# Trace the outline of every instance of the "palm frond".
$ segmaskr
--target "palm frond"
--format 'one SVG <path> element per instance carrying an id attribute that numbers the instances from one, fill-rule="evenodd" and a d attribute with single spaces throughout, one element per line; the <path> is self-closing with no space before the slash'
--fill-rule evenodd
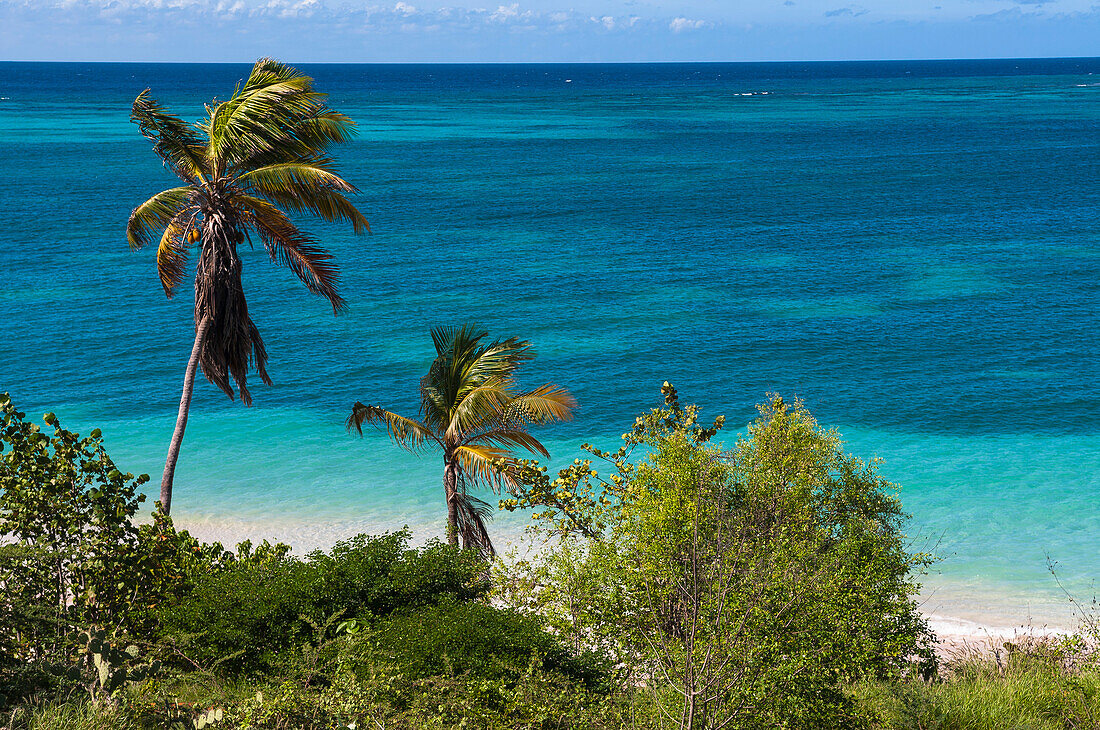
<path id="1" fill-rule="evenodd" d="M 333 162 L 330 158 L 317 156 L 307 161 L 294 161 L 274 163 L 254 168 L 240 175 L 237 179 L 240 183 L 250 184 L 258 190 L 273 189 L 283 192 L 293 192 L 301 187 L 317 187 L 343 192 L 358 192 L 356 188 L 344 180 L 331 169 Z"/>
<path id="2" fill-rule="evenodd" d="M 345 421 L 345 426 L 349 431 L 353 428 L 362 436 L 364 424 L 383 425 L 394 442 L 412 451 L 417 451 L 427 440 L 439 444 L 439 439 L 427 426 L 415 420 L 394 413 L 379 407 L 356 402 L 353 406 L 351 413 Z"/>
<path id="3" fill-rule="evenodd" d="M 355 123 L 350 117 L 325 107 L 320 107 L 311 115 L 306 116 L 299 120 L 294 127 L 294 134 L 302 143 L 315 150 L 321 150 L 334 143 L 343 143 L 351 141 L 354 135 Z"/>
<path id="4" fill-rule="evenodd" d="M 355 123 L 348 117 L 321 104 L 313 111 L 290 122 L 288 127 L 283 130 L 283 137 L 279 145 L 254 150 L 241 154 L 233 154 L 228 169 L 235 174 L 267 165 L 288 162 L 310 163 L 331 144 L 351 141 L 354 135 Z"/>
<path id="5" fill-rule="evenodd" d="M 515 469 L 515 460 L 509 449 L 490 445 L 465 443 L 454 449 L 454 456 L 465 478 L 475 485 L 489 488 L 497 494 L 504 488 L 512 489 L 518 485 Z"/>
<path id="6" fill-rule="evenodd" d="M 521 429 L 497 428 L 467 436 L 464 443 L 493 445 L 500 449 L 509 453 L 516 448 L 521 448 L 549 459 L 550 455 L 542 443 L 532 435 Z"/>
<path id="7" fill-rule="evenodd" d="M 527 345 L 513 338 L 486 345 L 480 343 L 489 334 L 476 324 L 466 324 L 459 327 L 435 327 L 430 331 L 437 354 L 426 377 L 422 382 L 422 413 L 436 421 L 444 429 L 453 430 L 460 420 L 470 424 L 479 423 L 492 406 L 499 411 L 505 399 L 511 395 L 513 370 L 524 356 L 521 351 Z M 465 397 L 473 395 L 473 400 L 464 406 Z"/>
<path id="8" fill-rule="evenodd" d="M 312 91 L 312 78 L 304 75 L 296 68 L 270 57 L 262 57 L 256 61 L 243 88 L 244 93 L 267 88 L 279 84 L 291 84 L 304 91 Z"/>
<path id="9" fill-rule="evenodd" d="M 330 144 L 351 141 L 356 123 L 349 117 L 329 108 L 323 103 L 327 95 L 315 92 L 312 85 L 312 79 L 293 67 L 266 57 L 257 62 L 244 89 L 244 93 L 253 93 L 262 89 L 266 91 L 277 85 L 281 87 L 282 93 L 301 94 L 305 103 L 300 106 L 287 105 L 286 110 L 292 112 L 282 119 L 282 142 L 270 150 L 282 156 L 273 157 L 259 150 L 256 155 L 244 158 L 252 168 L 274 163 L 292 161 L 306 162 L 313 156 L 327 148 Z"/>
<path id="10" fill-rule="evenodd" d="M 465 358 L 460 364 L 463 368 L 462 377 L 468 388 L 475 388 L 478 384 L 494 380 L 509 381 L 520 364 L 534 358 L 535 354 L 530 342 L 519 340 L 516 336 L 502 340 L 497 340 L 486 346 L 477 349 L 473 355 Z M 460 390 L 459 398 L 464 394 Z"/>
<path id="11" fill-rule="evenodd" d="M 570 421 L 577 404 L 575 397 L 565 389 L 553 384 L 545 384 L 535 389 L 514 396 L 502 411 L 501 420 L 503 424 L 543 424 L 559 421 Z"/>
<path id="12" fill-rule="evenodd" d="M 421 415 L 442 433 L 448 429 L 460 400 L 459 393 L 466 386 L 464 373 L 466 369 L 465 363 L 477 355 L 478 343 L 489 334 L 473 323 L 458 327 L 434 327 L 430 332 L 437 355 L 430 366 L 428 374 L 421 380 Z"/>
<path id="13" fill-rule="evenodd" d="M 357 189 L 332 172 L 313 164 L 294 162 L 283 162 L 264 166 L 248 171 L 237 178 L 237 183 L 257 192 L 276 204 L 297 212 L 310 212 L 329 222 L 343 221 L 351 223 L 356 234 L 369 230 L 369 224 L 364 216 L 341 194 L 348 192 L 355 193 Z"/>
<path id="14" fill-rule="evenodd" d="M 313 238 L 299 230 L 278 208 L 267 201 L 256 197 L 242 194 L 233 197 L 233 202 L 244 214 L 245 223 L 258 232 L 272 260 L 277 260 L 286 266 L 304 283 L 308 290 L 329 300 L 335 313 L 347 307 L 345 301 L 338 292 L 339 270 L 330 254 Z"/>
<path id="15" fill-rule="evenodd" d="M 198 232 L 194 222 L 198 211 L 192 207 L 183 210 L 172 219 L 165 228 L 157 252 L 157 268 L 162 287 L 169 299 L 173 297 L 176 289 L 182 281 L 185 273 L 190 235 Z"/>
<path id="16" fill-rule="evenodd" d="M 530 343 L 514 337 L 483 344 L 488 332 L 473 323 L 456 327 L 436 327 L 430 332 L 437 355 L 421 384 L 421 415 L 433 428 L 445 432 L 449 441 L 457 443 L 470 433 L 495 429 L 524 430 L 527 426 L 571 419 L 576 402 L 565 389 L 549 384 L 524 393 L 516 393 L 514 374 L 518 366 L 535 355 Z"/>
<path id="17" fill-rule="evenodd" d="M 155 235 L 162 233 L 164 228 L 183 211 L 193 207 L 190 198 L 193 188 L 189 186 L 182 186 L 159 192 L 133 210 L 127 224 L 127 239 L 132 250 L 140 249 L 153 241 Z"/>
<path id="18" fill-rule="evenodd" d="M 274 160 L 291 161 L 310 151 L 310 145 L 298 137 L 297 128 L 306 119 L 314 120 L 324 108 L 324 95 L 313 91 L 312 79 L 289 66 L 270 59 L 262 59 L 257 62 L 243 87 L 239 87 L 231 98 L 213 108 L 205 128 L 208 132 L 207 154 L 222 170 L 258 155 L 274 155 Z"/>
<path id="19" fill-rule="evenodd" d="M 131 121 L 137 123 L 142 134 L 154 143 L 154 150 L 177 175 L 189 183 L 204 180 L 205 160 L 203 153 L 203 142 L 196 130 L 178 117 L 171 114 L 150 95 L 150 89 L 146 89 L 134 100 L 131 111 Z"/>
<path id="20" fill-rule="evenodd" d="M 510 381 L 493 380 L 472 389 L 459 388 L 459 401 L 451 409 L 450 418 L 447 428 L 448 437 L 459 439 L 461 435 L 482 428 L 486 422 L 496 423 L 502 411 L 506 409 L 512 397 Z"/>
<path id="21" fill-rule="evenodd" d="M 434 362 L 429 369 L 429 373 L 420 380 L 420 414 L 424 421 L 441 434 L 446 433 L 451 414 L 452 403 L 445 390 L 445 385 L 436 381 L 435 376 L 437 368 Z"/>
<path id="22" fill-rule="evenodd" d="M 460 326 L 438 326 L 431 328 L 430 333 L 438 358 L 446 358 L 454 360 L 462 359 L 462 354 L 475 352 L 479 342 L 488 336 L 488 331 L 473 323 L 467 323 Z"/>

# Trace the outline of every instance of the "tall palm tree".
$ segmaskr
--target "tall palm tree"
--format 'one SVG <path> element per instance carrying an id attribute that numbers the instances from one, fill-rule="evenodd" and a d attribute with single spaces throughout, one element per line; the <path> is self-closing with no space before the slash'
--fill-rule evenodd
<path id="1" fill-rule="evenodd" d="M 265 57 L 256 63 L 247 79 L 228 100 L 206 105 L 206 117 L 193 126 L 170 114 L 144 90 L 133 103 L 131 117 L 161 159 L 185 184 L 156 194 L 133 210 L 126 231 L 131 248 L 138 249 L 158 238 L 157 265 L 162 288 L 170 299 L 184 279 L 189 247 L 198 248 L 194 308 L 195 340 L 185 375 L 178 415 L 161 484 L 161 507 L 166 514 L 170 512 L 174 472 L 186 425 L 197 365 L 211 382 L 234 398 L 233 380 L 245 406 L 252 402 L 245 378 L 253 367 L 265 384 L 272 384 L 266 370 L 267 353 L 259 332 L 249 315 L 241 281 L 242 263 L 235 247 L 256 235 L 272 259 L 288 267 L 311 292 L 327 298 L 336 314 L 346 305 L 337 290 L 338 270 L 329 253 L 291 222 L 284 210 L 310 213 L 324 220 L 349 222 L 357 233 L 370 230 L 366 219 L 344 196 L 357 190 L 335 173 L 333 160 L 325 154 L 329 144 L 350 140 L 354 124 L 349 118 L 328 108 L 310 78 L 291 67 Z"/>
<path id="2" fill-rule="evenodd" d="M 448 538 L 451 544 L 476 548 L 490 555 L 495 554 L 485 523 L 492 508 L 467 492 L 472 487 L 488 487 L 498 494 L 502 488 L 516 488 L 519 464 L 513 450 L 522 449 L 548 457 L 546 448 L 528 432 L 531 426 L 570 419 L 577 402 L 570 393 L 550 383 L 528 391 L 519 391 L 514 376 L 518 367 L 535 356 L 530 343 L 514 337 L 482 344 L 489 333 L 470 323 L 461 327 L 434 328 L 431 332 L 437 355 L 420 384 L 420 419 L 402 416 L 380 407 L 356 402 L 346 422 L 347 429 L 355 428 L 362 436 L 364 423 L 384 426 L 395 443 L 415 453 L 426 446 L 439 447 L 443 457 L 443 483 L 448 511 Z"/>

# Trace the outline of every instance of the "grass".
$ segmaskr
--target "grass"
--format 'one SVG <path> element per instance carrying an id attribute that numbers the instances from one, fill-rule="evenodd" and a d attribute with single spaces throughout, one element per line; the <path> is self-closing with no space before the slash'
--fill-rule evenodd
<path id="1" fill-rule="evenodd" d="M 969 655 L 947 663 L 940 678 L 934 682 L 911 678 L 894 683 L 870 682 L 854 686 L 850 690 L 861 706 L 878 718 L 873 726 L 878 730 L 1062 730 L 1081 728 L 1100 729 L 1100 669 L 1094 664 L 1076 667 L 1066 654 L 1050 643 L 1038 642 L 1029 646 L 991 655 Z"/>
<path id="2" fill-rule="evenodd" d="M 0 730 L 104 730 L 108 727 L 112 730 L 143 730 L 144 726 L 140 723 L 126 717 L 109 707 L 95 705 L 83 698 L 66 700 L 58 699 L 45 702 L 27 704 L 0 715 Z"/>

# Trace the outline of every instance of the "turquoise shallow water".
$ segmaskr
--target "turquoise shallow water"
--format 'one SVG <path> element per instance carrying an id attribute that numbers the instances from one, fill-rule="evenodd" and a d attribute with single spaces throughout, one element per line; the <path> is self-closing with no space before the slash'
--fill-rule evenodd
<path id="1" fill-rule="evenodd" d="M 381 436 L 351 439 L 340 424 L 355 399 L 414 411 L 416 383 L 430 360 L 429 325 L 470 320 L 533 340 L 541 353 L 526 377 L 566 384 L 582 403 L 577 421 L 545 432 L 556 463 L 572 460 L 583 440 L 611 446 L 636 413 L 656 403 L 663 379 L 732 424 L 745 424 L 767 391 L 802 396 L 822 422 L 839 428 L 855 454 L 885 458 L 884 472 L 901 486 L 915 547 L 933 548 L 944 558 L 926 582 L 930 613 L 1000 624 L 1067 621 L 1066 605 L 1046 567 L 1048 556 L 1071 591 L 1088 599 L 1100 567 L 1100 407 L 1096 337 L 1100 273 L 1100 60 L 1053 61 L 591 66 L 309 66 L 334 105 L 360 121 L 361 136 L 338 154 L 375 232 L 363 238 L 313 224 L 342 264 L 350 312 L 337 318 L 258 251 L 244 255 L 250 308 L 267 341 L 275 387 L 254 386 L 256 405 L 247 410 L 200 381 L 177 477 L 177 519 L 205 536 L 273 535 L 309 548 L 351 533 L 411 525 L 419 540 L 442 531 L 439 464 L 394 450 Z M 160 473 L 190 342 L 190 305 L 185 296 L 168 303 L 158 288 L 152 252 L 129 253 L 121 230 L 131 207 L 172 182 L 127 119 L 129 103 L 146 85 L 183 115 L 197 117 L 203 100 L 229 93 L 247 67 L 88 64 L 0 64 L 0 158 L 6 226 L 1 235 L 0 384 L 31 414 L 53 409 L 73 428 L 102 427 L 115 460 L 130 470 Z M 500 515 L 495 528 L 507 540 L 519 535 L 522 519 Z"/>

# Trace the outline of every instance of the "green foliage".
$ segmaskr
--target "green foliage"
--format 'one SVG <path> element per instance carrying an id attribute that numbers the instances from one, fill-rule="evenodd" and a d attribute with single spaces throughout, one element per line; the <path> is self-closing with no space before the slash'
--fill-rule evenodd
<path id="1" fill-rule="evenodd" d="M 193 663 L 210 668 L 221 659 L 221 669 L 233 672 L 268 670 L 294 660 L 300 646 L 316 640 L 314 626 L 327 623 L 336 613 L 346 618 L 382 616 L 401 608 L 431 605 L 444 599 L 469 600 L 484 594 L 489 589 L 481 556 L 434 543 L 420 549 L 408 549 L 408 530 L 377 537 L 359 536 L 336 545 L 329 553 L 315 552 L 300 561 L 283 552 L 264 550 L 261 555 L 242 556 L 224 569 L 196 577 L 192 591 L 160 612 L 162 639 L 176 646 Z"/>
<path id="2" fill-rule="evenodd" d="M 328 685 L 312 687 L 288 681 L 251 686 L 212 687 L 194 674 L 177 680 L 171 691 L 190 699 L 164 712 L 165 700 L 153 699 L 166 689 L 157 681 L 127 690 L 115 706 L 90 704 L 78 693 L 65 701 L 35 702 L 0 714 L 0 726 L 14 730 L 80 730 L 155 728 L 192 730 L 200 717 L 221 718 L 206 726 L 212 730 L 346 730 L 350 727 L 418 730 L 422 728 L 552 729 L 644 730 L 669 726 L 643 688 L 617 695 L 591 691 L 564 676 L 530 663 L 499 679 L 488 679 L 471 674 L 409 678 L 395 667 L 382 665 L 355 672 L 346 664 Z M 937 680 L 929 681 L 913 675 L 885 680 L 862 680 L 843 689 L 858 713 L 846 721 L 820 722 L 817 728 L 868 728 L 875 730 L 1054 730 L 1096 727 L 1100 712 L 1100 675 L 1092 667 L 1075 667 L 1076 657 L 1051 644 L 1019 645 L 987 655 L 972 656 L 948 664 Z M 769 728 L 790 726 L 764 718 L 754 727 Z"/>
<path id="3" fill-rule="evenodd" d="M 177 531 L 170 517 L 158 510 L 152 514 L 151 521 L 137 526 L 138 544 L 136 552 L 142 577 L 142 586 L 124 620 L 124 633 L 134 639 L 148 642 L 155 634 L 159 621 L 158 612 L 162 606 L 169 604 L 190 592 L 199 578 L 221 572 L 243 563 L 262 562 L 284 556 L 290 551 L 290 546 L 283 544 L 272 545 L 266 541 L 253 550 L 250 540 L 239 544 L 235 553 L 225 549 L 220 543 L 203 544 L 186 531 Z"/>
<path id="4" fill-rule="evenodd" d="M 524 670 L 533 662 L 537 668 L 560 673 L 572 680 L 595 686 L 600 683 L 606 669 L 605 663 L 590 654 L 575 658 L 533 618 L 477 602 L 459 603 L 448 602 L 416 610 L 399 612 L 379 621 L 352 644 L 360 653 L 360 665 L 365 661 L 392 666 L 406 678 L 422 679 L 434 676 L 466 675 L 491 680 L 510 679 Z"/>
<path id="5" fill-rule="evenodd" d="M 120 703 L 130 717 L 139 718 L 151 726 L 187 729 L 198 727 L 201 717 L 222 714 L 208 727 L 241 730 L 370 727 L 403 728 L 571 728 L 622 727 L 626 705 L 621 698 L 609 696 L 602 682 L 603 666 L 587 657 L 573 657 L 532 619 L 476 602 L 448 602 L 397 613 L 368 622 L 332 619 L 315 627 L 317 646 L 300 650 L 299 659 L 312 665 L 307 673 L 294 666 L 287 674 L 275 672 L 256 677 L 253 685 L 198 672 L 162 677 L 126 691 Z"/>
<path id="6" fill-rule="evenodd" d="M 681 406 L 676 389 L 665 381 L 661 390 L 666 402 L 665 408 L 659 408 L 637 417 L 630 431 L 622 435 L 623 445 L 616 452 L 603 451 L 589 444 L 582 445 L 582 449 L 608 464 L 611 470 L 605 480 L 592 466 L 592 459 L 575 459 L 572 465 L 560 470 L 556 478 L 550 480 L 546 468 L 533 461 L 520 461 L 516 479 L 522 487 L 513 497 L 501 501 L 500 507 L 507 510 L 533 509 L 532 519 L 547 533 L 567 537 L 601 538 L 622 519 L 622 506 L 630 500 L 629 489 L 636 467 L 629 459 L 638 446 L 649 447 L 658 440 L 677 434 L 697 446 L 706 445 L 724 426 L 725 416 L 717 416 L 710 427 L 699 423 L 699 407 L 694 405 Z"/>
<path id="7" fill-rule="evenodd" d="M 503 730 L 627 728 L 627 708 L 614 699 L 591 691 L 560 674 L 539 668 L 535 661 L 519 667 L 508 678 L 488 679 L 469 674 L 437 676 L 413 679 L 391 674 L 377 674 L 365 681 L 344 675 L 339 684 L 324 694 L 330 703 L 345 706 L 361 728 L 373 720 L 387 728 L 489 728 Z"/>
<path id="8" fill-rule="evenodd" d="M 533 563 L 506 571 L 500 597 L 513 605 L 545 615 L 576 646 L 595 644 L 615 651 L 619 661 L 640 673 L 660 706 L 683 727 L 756 727 L 766 718 L 785 727 L 852 726 L 858 715 L 841 690 L 841 682 L 864 676 L 897 676 L 915 654 L 931 659 L 928 632 L 911 596 L 916 589 L 909 576 L 926 558 L 907 554 L 901 529 L 905 519 L 891 488 L 870 465 L 843 453 L 837 434 L 820 429 L 800 402 L 790 406 L 777 397 L 761 407 L 760 417 L 732 452 L 723 452 L 709 442 L 723 425 L 702 426 L 695 406 L 681 406 L 675 388 L 664 384 L 665 406 L 639 417 L 617 452 L 584 448 L 612 468 L 606 479 L 587 460 L 578 460 L 551 480 L 537 464 L 526 464 L 527 490 L 501 504 L 506 508 L 532 507 L 543 531 L 560 536 L 560 546 Z"/>
<path id="9" fill-rule="evenodd" d="M 330 686 L 312 690 L 289 682 L 266 688 L 241 701 L 232 703 L 225 710 L 225 728 L 235 730 L 281 730 L 288 727 L 298 730 L 345 730 L 349 728 L 386 728 L 390 730 L 477 728 L 488 730 L 594 730 L 628 728 L 629 708 L 622 703 L 591 692 L 556 673 L 530 666 L 522 667 L 509 679 L 491 680 L 470 675 L 441 675 L 415 679 L 382 670 L 363 678 L 349 671 L 341 671 Z"/>
<path id="10" fill-rule="evenodd" d="M 388 727 L 583 728 L 728 728 L 996 727 L 1084 726 L 1099 696 L 1093 670 L 1071 671 L 1067 657 L 1010 647 L 1001 664 L 962 666 L 948 683 L 917 681 L 909 660 L 928 653 L 928 633 L 913 604 L 912 574 L 927 558 L 905 551 L 903 511 L 876 468 L 844 453 L 837 433 L 821 429 L 801 404 L 772 399 L 731 452 L 710 443 L 724 424 L 703 425 L 696 406 L 684 406 L 666 383 L 664 406 L 638 418 L 616 453 L 586 447 L 592 459 L 578 460 L 551 480 L 535 462 L 515 463 L 526 485 L 505 508 L 536 507 L 537 524 L 559 539 L 535 562 L 496 566 L 497 597 L 510 607 L 482 602 L 491 586 L 482 553 L 436 543 L 410 550 L 408 532 L 356 538 L 298 560 L 285 545 L 242 543 L 235 552 L 200 543 L 158 512 L 146 525 L 134 525 L 142 479 L 121 473 L 106 456 L 98 432 L 83 440 L 47 416 L 55 435 L 44 435 L 2 397 L 0 533 L 10 541 L 0 548 L 0 691 L 16 701 L 37 689 L 81 686 L 110 702 L 17 705 L 7 724 L 13 727 L 205 727 L 234 729 Z M 174 670 L 151 679 L 158 667 L 143 660 L 151 651 Z M 981 709 L 988 702 L 1005 702 L 1004 711 Z M 592 464 L 608 463 L 606 479 Z"/>
<path id="11" fill-rule="evenodd" d="M 748 438 L 739 441 L 731 460 L 735 510 L 754 509 L 763 514 L 758 522 L 769 527 L 763 539 L 793 535 L 807 560 L 823 566 L 814 580 L 814 609 L 805 615 L 815 630 L 818 650 L 846 681 L 863 676 L 894 676 L 915 655 L 932 662 L 932 638 L 913 598 L 920 587 L 912 579 L 932 560 L 928 554 L 909 554 L 903 529 L 908 518 L 895 495 L 897 488 L 880 477 L 876 462 L 868 463 L 845 453 L 837 431 L 821 429 L 800 401 L 789 405 L 776 395 L 760 407 L 760 418 L 750 426 Z"/>
<path id="12" fill-rule="evenodd" d="M 148 725 L 140 719 L 129 716 L 118 708 L 106 703 L 92 703 L 84 696 L 77 695 L 43 701 L 35 701 L 7 711 L 0 716 L 0 726 L 7 730 L 109 730 L 147 730 Z"/>
<path id="13" fill-rule="evenodd" d="M 159 607 L 172 604 L 191 591 L 196 581 L 231 569 L 282 561 L 290 547 L 243 543 L 233 555 L 219 544 L 203 545 L 186 532 L 176 532 L 169 517 L 154 512 L 151 523 L 138 526 L 133 522 L 144 496 L 136 491 L 148 478 L 122 473 L 105 452 L 98 429 L 85 438 L 64 429 L 54 414 L 46 414 L 45 422 L 53 428 L 52 437 L 28 421 L 5 394 L 0 397 L 0 538 L 8 540 L 0 550 L 0 706 L 39 690 L 60 689 L 82 682 L 96 696 L 108 696 L 129 682 L 142 680 L 154 667 L 136 659 L 137 644 L 150 645 L 157 629 Z"/>
<path id="14" fill-rule="evenodd" d="M 0 645 L 7 653 L 7 664 L 52 663 L 63 666 L 75 662 L 81 650 L 78 632 L 94 627 L 110 634 L 120 633 L 148 587 L 138 530 L 131 521 L 144 497 L 136 492 L 149 478 L 121 472 L 105 452 L 98 428 L 85 438 L 63 428 L 55 415 L 47 413 L 44 420 L 52 428 L 53 434 L 44 433 L 16 409 L 7 393 L 0 396 L 0 537 L 7 542 L 0 548 L 0 614 L 6 618 L 0 626 Z"/>

